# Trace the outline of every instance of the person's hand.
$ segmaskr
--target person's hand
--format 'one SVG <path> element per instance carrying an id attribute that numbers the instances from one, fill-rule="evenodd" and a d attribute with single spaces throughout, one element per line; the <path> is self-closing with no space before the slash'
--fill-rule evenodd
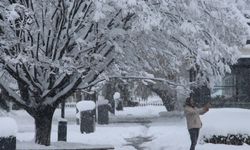
<path id="1" fill-rule="evenodd" d="M 208 112 L 209 111 L 209 107 L 205 106 L 203 108 L 205 112 Z"/>
<path id="2" fill-rule="evenodd" d="M 210 102 L 209 102 L 204 106 L 210 108 L 212 106 Z"/>

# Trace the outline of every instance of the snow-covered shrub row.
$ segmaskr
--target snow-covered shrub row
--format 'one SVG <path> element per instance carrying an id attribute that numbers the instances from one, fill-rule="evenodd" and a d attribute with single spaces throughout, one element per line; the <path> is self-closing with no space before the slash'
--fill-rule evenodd
<path id="1" fill-rule="evenodd" d="M 237 145 L 243 145 L 244 143 L 250 145 L 250 136 L 246 134 L 242 135 L 243 134 L 228 134 L 227 136 L 219 135 L 214 135 L 210 137 L 205 137 L 205 135 L 202 139 L 203 141 L 207 143 L 220 144 Z"/>
<path id="2" fill-rule="evenodd" d="M 208 143 L 222 144 L 241 145 L 245 143 L 250 145 L 250 122 L 247 118 L 248 118 L 250 114 L 250 110 L 246 109 L 230 108 L 222 108 L 218 109 L 210 109 L 210 111 L 206 114 L 202 116 L 201 117 L 203 124 L 203 126 L 201 130 L 201 141 Z"/>

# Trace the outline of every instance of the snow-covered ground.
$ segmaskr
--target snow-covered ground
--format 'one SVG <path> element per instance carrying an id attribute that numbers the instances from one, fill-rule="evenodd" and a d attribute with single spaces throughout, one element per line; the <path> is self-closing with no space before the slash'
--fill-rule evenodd
<path id="1" fill-rule="evenodd" d="M 189 141 L 189 136 L 186 126 L 185 118 L 182 113 L 175 112 L 171 113 L 166 112 L 164 106 L 148 106 L 144 107 L 139 107 L 125 108 L 124 111 L 118 112 L 114 115 L 110 115 L 110 120 L 112 123 L 108 125 L 97 125 L 95 133 L 89 134 L 81 134 L 79 127 L 75 122 L 75 108 L 66 109 L 66 118 L 68 118 L 68 133 L 67 138 L 68 142 L 98 145 L 113 145 L 116 150 L 133 150 L 137 149 L 154 150 L 185 150 L 189 149 L 190 139 Z M 211 109 L 208 113 L 202 116 L 203 126 L 200 137 L 204 135 L 215 134 L 240 133 L 250 134 L 250 123 L 249 119 L 250 114 L 250 110 L 242 109 Z M 34 136 L 34 128 L 33 119 L 25 112 L 20 110 L 18 111 L 13 111 L 10 115 L 17 121 L 18 127 L 17 139 L 20 141 L 27 142 L 32 141 Z M 241 146 L 237 146 L 218 144 L 207 144 L 200 141 L 197 146 L 197 150 L 249 150 L 250 146 L 246 145 Z M 58 109 L 54 115 L 51 137 L 52 137 L 52 142 L 57 142 L 57 121 L 60 115 L 60 110 Z M 130 123 L 134 121 L 137 123 Z"/>

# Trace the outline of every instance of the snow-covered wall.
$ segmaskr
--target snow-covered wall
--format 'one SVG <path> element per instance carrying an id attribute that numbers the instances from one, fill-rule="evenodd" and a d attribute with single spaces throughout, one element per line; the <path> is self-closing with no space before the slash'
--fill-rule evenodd
<path id="1" fill-rule="evenodd" d="M 3 137 L 16 136 L 17 130 L 17 125 L 15 120 L 9 117 L 0 117 L 0 137 Z"/>
<path id="2" fill-rule="evenodd" d="M 77 109 L 81 112 L 82 111 L 93 110 L 95 107 L 96 106 L 94 102 L 92 101 L 81 101 L 76 104 Z"/>

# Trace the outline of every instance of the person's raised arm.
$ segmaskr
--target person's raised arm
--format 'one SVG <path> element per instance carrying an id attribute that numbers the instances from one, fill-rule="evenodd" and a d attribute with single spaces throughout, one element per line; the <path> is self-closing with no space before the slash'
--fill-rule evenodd
<path id="1" fill-rule="evenodd" d="M 207 103 L 204 107 L 198 109 L 198 113 L 201 115 L 202 115 L 209 111 L 210 106 L 211 108 L 211 103 Z"/>

